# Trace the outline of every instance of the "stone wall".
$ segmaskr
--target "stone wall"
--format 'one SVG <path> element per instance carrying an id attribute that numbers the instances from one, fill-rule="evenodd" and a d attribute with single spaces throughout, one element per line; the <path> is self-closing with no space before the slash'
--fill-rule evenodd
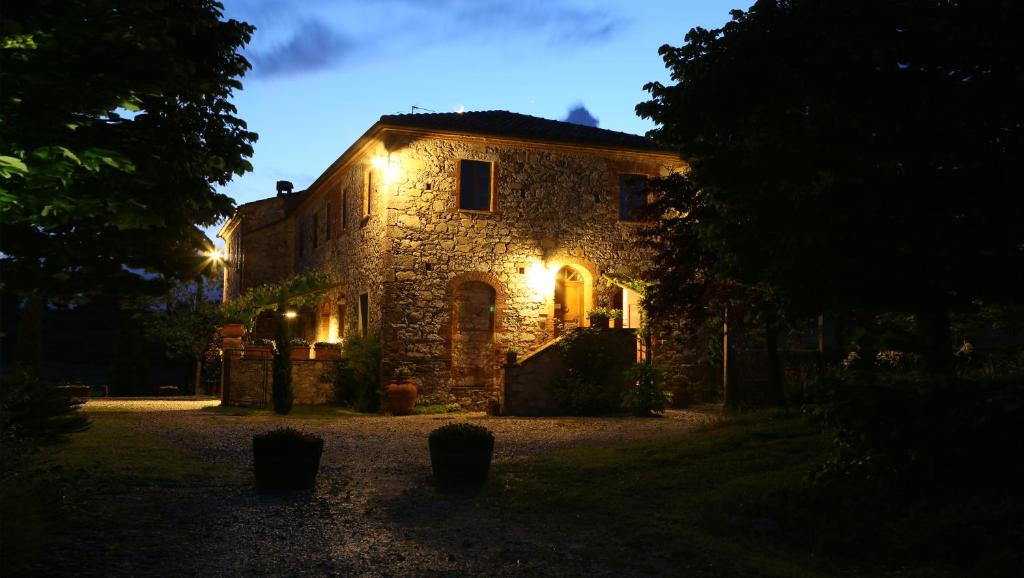
<path id="1" fill-rule="evenodd" d="M 273 403 L 272 398 L 272 361 L 269 357 L 263 358 L 243 357 L 238 350 L 227 350 L 224 355 L 222 399 L 225 405 L 256 407 L 271 407 Z M 334 400 L 333 377 L 333 361 L 323 360 L 292 360 L 292 384 L 295 404 L 321 404 L 330 403 Z"/>
<path id="2" fill-rule="evenodd" d="M 285 218 L 286 195 L 242 205 L 222 234 L 227 251 L 224 273 L 224 299 L 229 300 L 250 288 L 279 280 L 291 274 L 293 267 L 291 256 L 292 239 L 291 220 Z"/>
<path id="3" fill-rule="evenodd" d="M 553 340 L 543 345 L 540 349 L 520 360 L 518 364 L 505 365 L 504 393 L 502 403 L 502 415 L 532 416 L 553 414 L 558 411 L 549 393 L 550 384 L 564 375 L 567 369 L 563 353 L 558 344 L 560 340 Z M 614 366 L 628 368 L 636 362 L 637 348 L 635 331 L 628 329 L 609 329 L 608 336 L 613 336 L 611 349 L 604 354 L 617 360 Z"/>
<path id="4" fill-rule="evenodd" d="M 637 278 L 650 257 L 635 246 L 637 223 L 618 220 L 618 180 L 620 174 L 666 175 L 682 164 L 665 155 L 489 139 L 400 132 L 359 144 L 311 188 L 278 231 L 268 226 L 264 237 L 246 236 L 245 269 L 255 260 L 267 259 L 275 269 L 287 262 L 295 271 L 316 270 L 326 271 L 336 284 L 320 307 L 295 324 L 296 334 L 310 340 L 333 341 L 361 332 L 360 295 L 368 296 L 366 328 L 383 339 L 383 381 L 399 366 L 411 368 L 423 403 L 459 403 L 477 408 L 502 394 L 504 349 L 512 346 L 527 355 L 556 336 L 555 277 L 563 266 L 575 268 L 583 282 L 583 309 L 609 305 L 615 289 L 602 280 L 602 273 Z M 453 312 L 466 283 L 485 283 L 494 290 L 495 308 L 491 333 L 468 340 Z M 457 195 L 459 159 L 493 162 L 493 212 L 459 211 Z M 328 323 L 319 322 L 324 312 L 331 317 Z"/>

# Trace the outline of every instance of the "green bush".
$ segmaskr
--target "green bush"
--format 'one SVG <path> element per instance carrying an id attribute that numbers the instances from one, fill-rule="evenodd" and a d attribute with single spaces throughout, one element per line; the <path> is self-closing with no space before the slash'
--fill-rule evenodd
<path id="1" fill-rule="evenodd" d="M 379 338 L 374 335 L 369 336 L 352 336 L 347 338 L 343 344 L 341 356 L 337 361 L 334 381 L 336 401 L 339 405 L 351 407 L 357 411 L 371 413 L 379 411 L 381 386 L 380 379 L 381 347 Z"/>
<path id="2" fill-rule="evenodd" d="M 622 360 L 609 352 L 617 351 L 618 337 L 612 332 L 582 327 L 567 334 L 559 345 L 566 363 L 566 374 L 549 385 L 549 392 L 560 412 L 571 415 L 599 415 L 620 411 L 623 385 L 622 376 L 627 367 Z"/>
<path id="3" fill-rule="evenodd" d="M 626 373 L 627 384 L 622 396 L 622 408 L 636 416 L 649 416 L 653 412 L 663 412 L 667 404 L 667 395 L 661 388 L 664 374 L 650 363 L 639 363 L 631 367 Z"/>
<path id="4" fill-rule="evenodd" d="M 429 446 L 434 449 L 457 452 L 480 452 L 493 450 L 494 442 L 494 435 L 485 427 L 465 422 L 459 422 L 446 425 L 433 430 L 429 437 Z"/>
<path id="5" fill-rule="evenodd" d="M 82 402 L 71 398 L 67 391 L 40 382 L 15 376 L 0 380 L 0 462 L 7 468 L 13 468 L 30 451 L 44 445 L 59 443 L 72 433 L 82 431 L 89 427 L 89 419 L 78 409 Z"/>
<path id="6" fill-rule="evenodd" d="M 984 485 L 993 488 L 1001 484 L 1018 484 L 1024 469 L 1020 456 L 1024 454 L 1024 385 L 1020 380 L 996 381 L 935 381 L 909 374 L 851 372 L 842 376 L 819 379 L 809 387 L 809 394 L 816 403 L 805 406 L 805 411 L 822 422 L 832 436 L 831 456 L 818 475 L 872 481 L 890 486 L 919 489 L 928 486 L 959 487 Z"/>
<path id="7" fill-rule="evenodd" d="M 323 440 L 318 436 L 300 431 L 293 428 L 285 427 L 254 435 L 263 443 L 265 448 L 272 451 L 277 450 L 285 450 L 298 444 L 307 445 L 313 445 L 322 444 Z"/>

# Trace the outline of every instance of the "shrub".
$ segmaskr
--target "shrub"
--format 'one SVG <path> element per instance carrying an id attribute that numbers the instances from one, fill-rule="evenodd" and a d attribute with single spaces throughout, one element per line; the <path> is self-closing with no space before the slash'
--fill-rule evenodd
<path id="1" fill-rule="evenodd" d="M 888 485 L 915 488 L 926 486 L 958 487 L 975 484 L 997 485 L 1000 481 L 1016 483 L 1024 472 L 1019 456 L 1024 454 L 1024 387 L 1020 381 L 960 381 L 938 382 L 909 375 L 852 372 L 844 376 L 819 379 L 811 385 L 809 392 L 815 402 L 805 407 L 805 412 L 823 422 L 832 437 L 831 456 L 819 471 L 819 476 L 869 480 Z"/>
<path id="2" fill-rule="evenodd" d="M 291 338 L 289 342 L 289 346 L 296 346 L 307 347 L 310 345 L 309 341 L 303 338 Z"/>
<path id="3" fill-rule="evenodd" d="M 283 427 L 260 434 L 257 434 L 253 437 L 260 440 L 263 447 L 271 451 L 280 451 L 289 449 L 297 445 L 308 445 L 315 446 L 323 443 L 323 439 L 315 435 L 304 432 L 288 427 Z"/>
<path id="4" fill-rule="evenodd" d="M 323 448 L 323 438 L 289 428 L 281 428 L 253 436 L 254 466 L 257 486 L 264 489 L 300 489 L 312 487 L 315 481 Z"/>
<path id="5" fill-rule="evenodd" d="M 649 416 L 653 412 L 661 412 L 665 410 L 667 402 L 666 394 L 661 388 L 663 373 L 650 363 L 640 363 L 634 365 L 626 372 L 627 384 L 622 396 L 622 408 L 636 416 Z"/>
<path id="6" fill-rule="evenodd" d="M 340 348 L 340 344 L 331 342 L 317 342 L 313 345 L 315 349 L 325 349 Z"/>
<path id="7" fill-rule="evenodd" d="M 565 359 L 566 374 L 549 385 L 549 392 L 559 411 L 571 415 L 597 415 L 616 412 L 621 408 L 622 374 L 627 367 L 620 357 L 609 353 L 617 351 L 618 337 L 613 332 L 584 328 L 575 330 L 565 336 L 559 346 Z"/>
<path id="8" fill-rule="evenodd" d="M 493 451 L 494 435 L 485 427 L 465 422 L 447 424 L 432 431 L 428 442 L 431 449 L 452 452 L 488 452 Z"/>
<path id="9" fill-rule="evenodd" d="M 70 434 L 89 428 L 89 418 L 78 409 L 82 402 L 71 398 L 67 392 L 34 380 L 14 376 L 0 380 L 0 456 L 6 468 L 13 468 L 27 452 L 37 447 L 61 442 Z"/>
<path id="10" fill-rule="evenodd" d="M 340 356 L 335 365 L 336 370 L 334 379 L 336 402 L 340 405 L 347 406 L 361 412 L 377 412 L 380 405 L 380 379 L 381 345 L 377 336 L 370 336 L 353 336 L 346 339 Z"/>

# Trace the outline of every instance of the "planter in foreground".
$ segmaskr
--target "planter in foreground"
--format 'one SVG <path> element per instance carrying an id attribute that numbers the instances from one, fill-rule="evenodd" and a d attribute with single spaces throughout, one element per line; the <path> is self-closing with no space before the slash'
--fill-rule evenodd
<path id="1" fill-rule="evenodd" d="M 456 488 L 473 488 L 481 486 L 488 476 L 490 464 L 493 456 L 494 435 L 484 427 L 467 423 L 454 423 L 439 428 L 430 433 L 429 442 L 431 462 L 435 483 L 443 489 Z"/>
<path id="2" fill-rule="evenodd" d="M 323 439 L 289 428 L 281 428 L 276 430 L 253 436 L 254 465 L 256 484 L 259 489 L 272 490 L 295 490 L 312 488 L 318 471 L 323 448 Z"/>

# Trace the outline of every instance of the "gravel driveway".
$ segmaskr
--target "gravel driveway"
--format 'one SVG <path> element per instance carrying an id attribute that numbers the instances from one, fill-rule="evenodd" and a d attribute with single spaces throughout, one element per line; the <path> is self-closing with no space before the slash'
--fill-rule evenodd
<path id="1" fill-rule="evenodd" d="M 247 476 L 251 471 L 251 436 L 286 424 L 324 437 L 325 449 L 315 491 L 280 495 L 260 495 L 250 487 L 200 487 L 121 496 L 116 499 L 138 501 L 146 520 L 126 520 L 120 532 L 124 545 L 115 552 L 100 552 L 87 538 L 48 562 L 43 573 L 106 576 L 596 576 L 610 575 L 589 563 L 585 536 L 561 536 L 555 528 L 540 528 L 536 522 L 517 518 L 475 499 L 438 493 L 431 484 L 427 438 L 430 431 L 448 422 L 466 420 L 484 425 L 496 434 L 495 462 L 517 460 L 560 448 L 609 445 L 684 432 L 707 419 L 700 414 L 673 410 L 660 419 L 612 418 L 532 418 L 488 417 L 480 413 L 397 417 L 362 417 L 332 420 L 300 420 L 276 417 L 234 417 L 197 411 L 209 401 L 126 401 L 100 400 L 89 402 L 89 409 L 127 409 L 139 416 L 137 427 L 194 449 L 205 459 L 226 464 Z"/>

